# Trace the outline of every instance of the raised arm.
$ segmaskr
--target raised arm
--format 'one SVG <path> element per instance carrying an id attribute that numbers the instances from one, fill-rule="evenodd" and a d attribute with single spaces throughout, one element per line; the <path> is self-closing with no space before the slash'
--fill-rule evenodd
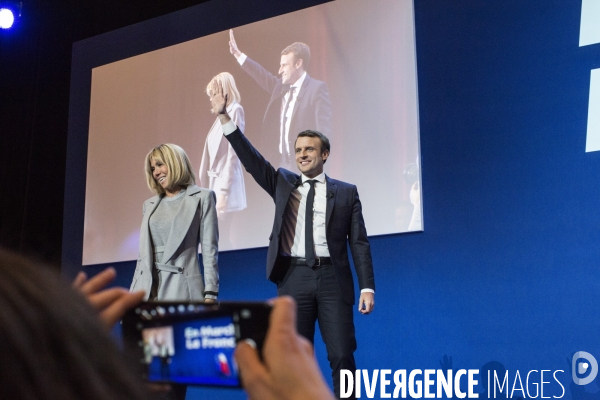
<path id="1" fill-rule="evenodd" d="M 276 190 L 278 173 L 275 169 L 252 145 L 249 141 L 243 134 L 239 128 L 230 133 L 224 132 L 227 139 L 236 153 L 242 164 L 260 186 L 274 199 Z M 217 115 L 223 127 L 232 121 L 226 110 L 227 96 L 223 94 L 223 89 L 219 86 L 219 92 L 213 95 L 212 100 L 213 112 Z"/>
<path id="2" fill-rule="evenodd" d="M 264 90 L 270 94 L 274 91 L 276 86 L 281 82 L 280 78 L 274 75 L 263 67 L 260 64 L 248 57 L 242 65 L 242 69 L 252 77 L 261 87 Z"/>
<path id="3" fill-rule="evenodd" d="M 263 89 L 269 93 L 272 93 L 275 87 L 280 81 L 278 77 L 269 72 L 256 62 L 248 57 L 242 52 L 239 49 L 232 30 L 229 30 L 229 51 L 236 59 L 241 66 L 243 70 L 247 72 Z"/>
<path id="4" fill-rule="evenodd" d="M 233 186 L 235 169 L 239 161 L 238 157 L 231 145 L 227 145 L 227 153 L 225 163 L 221 172 L 221 186 L 228 190 Z M 245 121 L 244 110 L 242 106 L 236 103 L 231 112 L 230 118 L 243 133 L 245 129 Z"/>
<path id="5" fill-rule="evenodd" d="M 237 44 L 234 37 L 233 31 L 231 28 L 229 31 L 229 38 L 230 36 L 229 45 L 230 53 L 236 57 L 236 59 L 240 57 L 242 53 L 238 48 Z"/>

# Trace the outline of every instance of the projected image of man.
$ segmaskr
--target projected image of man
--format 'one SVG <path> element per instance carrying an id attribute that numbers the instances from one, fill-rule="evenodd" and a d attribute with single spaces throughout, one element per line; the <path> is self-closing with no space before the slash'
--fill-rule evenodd
<path id="1" fill-rule="evenodd" d="M 232 31 L 230 30 L 229 49 L 243 69 L 266 91 L 271 95 L 263 120 L 262 132 L 263 136 L 263 148 L 266 153 L 274 162 L 278 161 L 274 158 L 275 154 L 279 156 L 279 166 L 291 169 L 295 166 L 293 145 L 296 133 L 309 129 L 314 129 L 327 136 L 331 136 L 331 118 L 332 110 L 328 87 L 325 83 L 309 76 L 306 71 L 310 63 L 310 49 L 308 45 L 298 42 L 289 45 L 281 53 L 279 72 L 280 77 L 275 76 L 239 50 Z"/>

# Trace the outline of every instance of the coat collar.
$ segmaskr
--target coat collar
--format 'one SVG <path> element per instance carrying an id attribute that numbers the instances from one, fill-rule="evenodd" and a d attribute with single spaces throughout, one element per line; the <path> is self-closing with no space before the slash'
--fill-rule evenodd
<path id="1" fill-rule="evenodd" d="M 201 189 L 195 185 L 188 185 L 185 190 L 186 192 L 183 198 L 183 202 L 173 220 L 167 242 L 165 246 L 162 260 L 163 264 L 170 260 L 186 236 L 195 214 L 197 210 L 200 198 L 192 195 L 199 193 Z"/>
<path id="2" fill-rule="evenodd" d="M 193 220 L 194 215 L 198 207 L 200 198 L 194 195 L 202 191 L 202 189 L 195 185 L 188 185 L 185 190 L 185 194 L 182 199 L 183 203 L 177 212 L 172 222 L 167 242 L 165 245 L 162 262 L 167 262 L 174 254 L 186 235 Z M 153 197 L 147 200 L 146 207 L 142 223 L 142 228 L 140 234 L 140 251 L 148 267 L 151 269 L 154 259 L 149 224 L 149 219 L 164 197 L 164 193 Z M 144 252 L 141 246 L 145 247 Z"/>
<path id="3" fill-rule="evenodd" d="M 306 90 L 307 86 L 311 79 L 308 73 L 306 71 L 305 74 L 306 74 L 298 92 L 296 96 L 296 101 L 298 101 L 304 94 Z M 290 90 L 291 84 L 283 84 L 281 87 L 281 94 L 280 92 L 281 97 L 285 96 L 286 93 Z M 275 93 L 277 93 L 276 90 Z"/>
<path id="4" fill-rule="evenodd" d="M 325 173 L 326 193 L 326 226 L 330 226 L 329 223 L 335 203 L 335 199 L 337 191 L 337 185 L 334 180 L 329 177 Z M 298 186 L 302 185 L 302 176 L 296 174 L 291 176 L 290 180 L 288 178 L 289 185 L 282 186 L 284 191 L 280 194 L 283 199 L 288 199 L 293 189 L 297 188 Z M 282 206 L 285 207 L 285 204 Z"/>
<path id="5" fill-rule="evenodd" d="M 141 227 L 139 247 L 140 247 L 140 255 L 147 268 L 151 270 L 154 259 L 149 224 L 149 219 L 152 214 L 160 202 L 161 198 L 159 194 L 147 200 L 144 204 L 144 213 Z"/>
<path id="6" fill-rule="evenodd" d="M 305 78 L 296 97 L 295 103 L 294 107 L 292 111 L 291 121 L 295 121 L 296 115 L 299 108 L 299 105 L 306 91 L 307 86 L 310 80 L 310 78 L 308 74 L 306 74 Z"/>

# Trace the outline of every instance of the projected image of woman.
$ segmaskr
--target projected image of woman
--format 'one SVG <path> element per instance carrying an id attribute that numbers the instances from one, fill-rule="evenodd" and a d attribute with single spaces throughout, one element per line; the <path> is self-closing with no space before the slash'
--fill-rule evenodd
<path id="1" fill-rule="evenodd" d="M 243 172 L 240 161 L 228 141 L 223 137 L 221 125 L 217 117 L 206 138 L 199 174 L 200 185 L 211 189 L 215 191 L 217 198 L 216 206 L 221 225 L 227 220 L 227 213 L 243 210 L 247 207 Z M 206 91 L 212 104 L 213 95 L 221 85 L 228 99 L 227 110 L 233 121 L 244 131 L 245 124 L 244 111 L 240 104 L 241 98 L 233 76 L 226 71 L 214 76 L 207 86 Z"/>
<path id="2" fill-rule="evenodd" d="M 143 202 L 143 219 L 140 233 L 139 256 L 130 290 L 145 290 L 148 300 L 195 300 L 216 301 L 219 288 L 218 261 L 218 229 L 215 194 L 212 190 L 201 188 L 195 185 L 195 178 L 189 159 L 182 148 L 173 144 L 163 144 L 151 150 L 146 157 L 145 164 L 146 179 L 148 186 L 157 195 Z M 204 274 L 204 280 L 199 267 L 198 252 L 199 243 L 201 245 Z"/>

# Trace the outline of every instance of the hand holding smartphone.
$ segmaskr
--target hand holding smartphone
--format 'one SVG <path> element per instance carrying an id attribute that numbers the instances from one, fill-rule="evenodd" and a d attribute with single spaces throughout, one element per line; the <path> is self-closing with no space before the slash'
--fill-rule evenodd
<path id="1" fill-rule="evenodd" d="M 123 334 L 125 350 L 127 354 L 137 360 L 141 373 L 147 381 L 153 382 L 232 387 L 241 387 L 238 370 L 233 356 L 236 345 L 241 340 L 250 339 L 255 342 L 260 353 L 268 327 L 271 307 L 268 303 L 252 302 L 231 302 L 213 303 L 191 302 L 146 302 L 129 311 L 123 319 Z"/>

